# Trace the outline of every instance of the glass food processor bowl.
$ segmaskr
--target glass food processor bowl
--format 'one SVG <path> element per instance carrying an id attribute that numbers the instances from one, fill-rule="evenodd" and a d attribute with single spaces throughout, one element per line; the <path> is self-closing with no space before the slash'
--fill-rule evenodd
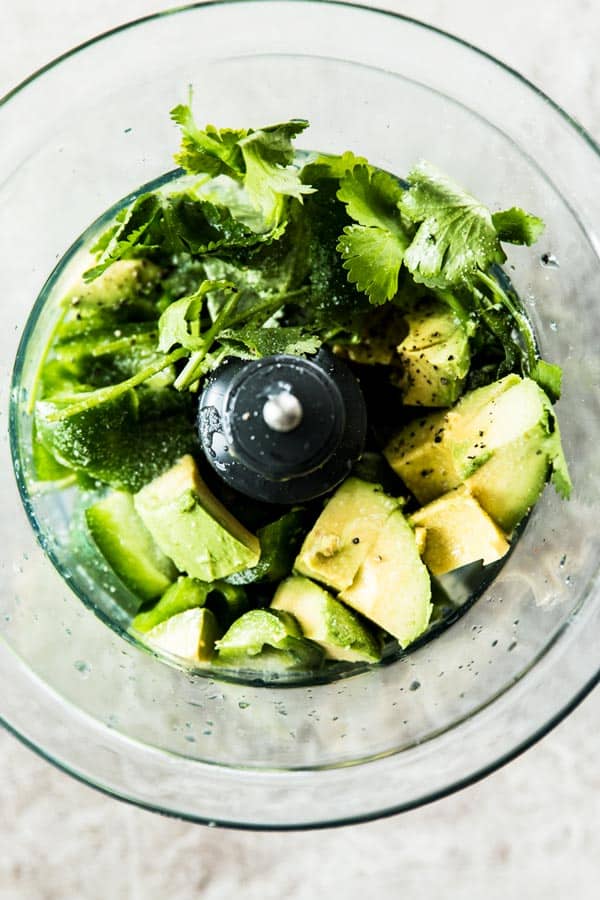
<path id="1" fill-rule="evenodd" d="M 259 828 L 299 828 L 357 821 L 411 808 L 479 778 L 527 747 L 563 717 L 598 680 L 600 459 L 597 450 L 599 433 L 600 159 L 598 149 L 582 129 L 533 86 L 487 55 L 437 30 L 389 13 L 336 3 L 250 0 L 192 6 L 150 17 L 102 36 L 57 60 L 17 88 L 0 104 L 0 223 L 3 240 L 2 412 L 11 416 L 0 443 L 2 506 L 0 640 L 0 715 L 10 729 L 51 761 L 87 783 L 144 807 L 196 821 Z M 544 218 L 547 228 L 537 247 L 511 249 L 509 274 L 536 328 L 544 357 L 564 368 L 564 393 L 557 410 L 575 489 L 570 503 L 562 502 L 549 487 L 537 504 L 511 556 L 479 598 L 451 627 L 401 658 L 327 683 L 267 686 L 208 677 L 166 665 L 140 645 L 125 642 L 106 588 L 83 574 L 75 557 L 61 575 L 53 563 L 64 549 L 69 509 L 60 510 L 61 495 L 33 492 L 27 452 L 27 372 L 52 311 L 43 303 L 50 290 L 62 290 L 69 267 L 54 268 L 74 241 L 117 200 L 170 169 L 175 136 L 166 112 L 186 95 L 188 82 L 194 84 L 199 119 L 228 127 L 306 117 L 312 125 L 299 146 L 331 152 L 354 150 L 389 172 L 404 173 L 417 159 L 428 158 L 496 210 L 517 202 Z"/>

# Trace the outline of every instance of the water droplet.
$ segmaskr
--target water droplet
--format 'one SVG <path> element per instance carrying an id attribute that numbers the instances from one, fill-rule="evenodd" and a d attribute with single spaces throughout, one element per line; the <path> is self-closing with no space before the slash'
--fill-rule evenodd
<path id="1" fill-rule="evenodd" d="M 82 660 L 78 660 L 74 662 L 74 668 L 84 677 L 88 677 L 91 671 L 90 665 L 86 662 Z"/>
<path id="2" fill-rule="evenodd" d="M 415 680 L 410 684 L 409 689 L 411 691 L 415 691 L 419 689 L 421 685 L 419 681 Z"/>
<path id="3" fill-rule="evenodd" d="M 555 321 L 551 321 L 549 324 L 550 329 L 554 332 L 557 332 L 558 330 L 558 323 Z"/>
<path id="4" fill-rule="evenodd" d="M 8 623 L 9 622 L 11 621 L 11 617 L 10 614 L 6 614 L 4 617 L 4 621 Z"/>
<path id="5" fill-rule="evenodd" d="M 510 652 L 516 648 L 518 642 L 514 641 L 508 646 L 508 652 Z"/>
<path id="6" fill-rule="evenodd" d="M 567 555 L 566 554 L 562 556 L 559 562 L 559 567 L 562 568 L 564 567 L 567 559 Z"/>
<path id="7" fill-rule="evenodd" d="M 239 701 L 238 703 L 238 707 L 241 709 L 247 709 L 250 705 L 248 702 L 244 701 Z"/>
<path id="8" fill-rule="evenodd" d="M 540 258 L 540 262 L 542 266 L 550 268 L 557 268 L 560 266 L 559 262 L 557 258 L 554 254 L 550 253 L 543 253 Z"/>
<path id="9" fill-rule="evenodd" d="M 572 583 L 572 579 L 570 575 L 567 575 L 564 580 L 564 582 L 566 586 L 570 586 Z"/>
<path id="10" fill-rule="evenodd" d="M 195 737 L 191 735 L 185 735 L 185 740 L 190 743 L 195 743 L 196 741 Z"/>

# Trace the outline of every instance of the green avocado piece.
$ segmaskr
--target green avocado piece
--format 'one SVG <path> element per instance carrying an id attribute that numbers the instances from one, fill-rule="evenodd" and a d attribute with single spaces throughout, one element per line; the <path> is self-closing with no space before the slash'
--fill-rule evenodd
<path id="1" fill-rule="evenodd" d="M 321 664 L 323 657 L 322 650 L 315 644 L 303 637 L 300 627 L 294 617 L 287 612 L 274 610 L 253 609 L 237 619 L 222 638 L 216 642 L 220 661 L 227 665 L 241 668 L 248 666 L 256 668 L 315 668 Z"/>
<path id="2" fill-rule="evenodd" d="M 185 576 L 179 576 L 176 581 L 167 588 L 158 601 L 151 609 L 140 612 L 132 622 L 132 627 L 137 631 L 146 632 L 151 630 L 164 621 L 186 610 L 204 606 L 209 592 L 214 586 Z"/>
<path id="3" fill-rule="evenodd" d="M 205 582 L 211 582 L 256 565 L 260 557 L 260 547 L 258 539 L 236 520 L 210 491 L 202 479 L 194 460 L 190 455 L 185 455 L 164 474 L 147 485 L 135 496 L 136 509 L 161 550 L 174 561 L 179 570 Z"/>
<path id="4" fill-rule="evenodd" d="M 73 397 L 37 402 L 35 410 L 36 432 L 40 441 L 59 464 L 106 483 L 117 489 L 135 492 L 170 466 L 184 453 L 196 448 L 197 442 L 192 422 L 187 412 L 158 413 L 161 409 L 160 397 L 173 391 L 158 391 L 138 392 L 131 390 L 115 399 L 85 411 L 54 420 L 50 417 L 64 408 Z"/>
<path id="5" fill-rule="evenodd" d="M 432 611 L 430 579 L 426 568 L 421 560 L 413 529 L 400 510 L 395 510 L 389 517 L 362 563 L 351 586 L 340 593 L 339 599 L 394 636 L 402 647 L 406 647 L 427 629 Z"/>
<path id="6" fill-rule="evenodd" d="M 456 406 L 444 414 L 434 414 L 404 428 L 385 449 L 386 458 L 420 502 L 427 503 L 463 483 L 467 484 L 472 494 L 502 530 L 509 534 L 537 501 L 549 476 L 557 470 L 567 473 L 557 422 L 550 401 L 542 389 L 531 379 L 510 375 L 499 381 L 466 394 Z"/>
<path id="7" fill-rule="evenodd" d="M 298 573 L 315 579 L 336 590 L 342 590 L 350 586 L 356 573 L 391 513 L 398 507 L 400 501 L 386 495 L 379 485 L 351 477 L 342 484 L 328 501 L 323 511 L 307 536 L 295 561 L 294 568 Z"/>
<path id="8" fill-rule="evenodd" d="M 85 518 L 90 536 L 110 566 L 127 587 L 143 600 L 151 600 L 161 595 L 169 586 L 176 576 L 176 571 L 171 561 L 160 551 L 135 510 L 132 495 L 125 492 L 113 492 L 85 510 Z"/>
<path id="9" fill-rule="evenodd" d="M 182 612 L 162 622 L 147 632 L 145 636 L 146 641 L 154 647 L 193 662 L 210 662 L 215 652 L 215 642 L 219 633 L 218 624 L 212 612 L 205 608 L 193 608 Z"/>
<path id="10" fill-rule="evenodd" d="M 484 432 L 497 399 L 520 382 L 519 376 L 511 374 L 496 382 L 465 394 L 453 408 L 445 412 L 436 412 L 410 422 L 395 435 L 385 448 L 384 455 L 392 468 L 421 503 L 427 503 L 461 484 L 490 454 L 489 448 L 478 432 Z"/>
<path id="11" fill-rule="evenodd" d="M 137 615 L 131 624 L 134 629 L 145 633 L 167 619 L 188 609 L 206 606 L 215 614 L 219 623 L 228 625 L 248 608 L 246 593 L 242 587 L 230 585 L 223 581 L 208 583 L 185 576 L 180 576 L 175 583 L 170 586 L 156 604 L 150 609 L 144 610 Z"/>
<path id="12" fill-rule="evenodd" d="M 377 662 L 381 659 L 381 651 L 378 643 L 374 637 L 353 612 L 345 607 L 323 588 L 306 578 L 295 576 L 281 582 L 271 604 L 271 609 L 283 610 L 292 614 L 299 623 L 304 636 L 321 646 L 327 658 L 354 662 L 358 661 Z"/>
<path id="13" fill-rule="evenodd" d="M 509 551 L 509 545 L 504 534 L 471 494 L 467 486 L 463 485 L 444 495 L 413 513 L 410 519 L 410 523 L 425 530 L 425 544 L 422 551 L 423 560 L 432 574 L 438 576 L 479 560 L 487 565 L 500 559 Z"/>
<path id="14" fill-rule="evenodd" d="M 470 365 L 469 339 L 463 324 L 449 307 L 436 301 L 425 301 L 404 316 L 408 326 L 408 334 L 397 347 L 397 359 L 400 369 L 390 373 L 391 381 L 403 392 L 403 402 L 407 405 L 431 407 L 449 407 L 461 396 Z"/>
<path id="15" fill-rule="evenodd" d="M 291 510 L 275 521 L 257 530 L 257 536 L 260 544 L 261 552 L 260 560 L 256 566 L 229 576 L 227 580 L 232 584 L 240 585 L 257 582 L 271 582 L 278 581 L 290 574 L 297 553 L 299 549 L 306 531 L 306 512 L 302 507 Z"/>
<path id="16" fill-rule="evenodd" d="M 76 283 L 62 301 L 65 312 L 58 334 L 62 337 L 85 334 L 88 330 L 129 322 L 146 321 L 158 318 L 155 293 L 163 271 L 152 262 L 143 259 L 117 260 L 98 278 L 88 283 L 82 280 Z"/>

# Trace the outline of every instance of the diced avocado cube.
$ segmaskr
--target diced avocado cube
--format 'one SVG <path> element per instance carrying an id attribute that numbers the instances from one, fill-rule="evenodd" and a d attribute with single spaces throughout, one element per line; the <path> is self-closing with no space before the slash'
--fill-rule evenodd
<path id="1" fill-rule="evenodd" d="M 246 613 L 235 621 L 218 643 L 218 649 L 220 653 L 225 654 L 229 652 L 236 653 L 242 652 L 255 655 L 261 652 L 265 644 L 279 649 L 289 636 L 297 638 L 302 637 L 302 631 L 296 619 L 288 613 L 261 609 L 254 609 Z"/>
<path id="2" fill-rule="evenodd" d="M 257 538 L 235 519 L 210 491 L 204 482 L 192 457 L 187 454 L 167 472 L 144 487 L 135 497 L 136 509 L 161 550 L 174 561 L 179 570 L 203 581 L 210 582 L 256 565 L 260 557 L 260 546 Z"/>
<path id="3" fill-rule="evenodd" d="M 406 647 L 427 629 L 432 611 L 430 579 L 427 570 L 420 557 L 413 530 L 399 509 L 390 515 L 361 565 L 352 584 L 339 595 L 339 599 L 394 636 L 402 647 Z"/>
<path id="4" fill-rule="evenodd" d="M 460 321 L 450 308 L 436 301 L 425 301 L 404 316 L 409 330 L 407 335 L 397 348 L 397 360 L 401 368 L 390 375 L 392 382 L 403 391 L 403 402 L 407 405 L 430 407 L 449 407 L 460 397 L 470 366 L 470 355 L 468 334 Z"/>
<path id="5" fill-rule="evenodd" d="M 510 374 L 499 381 L 466 394 L 456 406 L 444 414 L 434 414 L 404 428 L 385 449 L 386 458 L 421 503 L 427 503 L 465 482 L 483 508 L 506 533 L 510 533 L 536 502 L 549 476 L 559 471 L 563 493 L 568 493 L 569 482 L 556 419 L 547 396 L 533 380 Z"/>
<path id="6" fill-rule="evenodd" d="M 329 500 L 303 544 L 293 568 L 299 573 L 315 579 L 336 590 L 343 590 L 351 585 L 360 566 L 389 516 L 398 506 L 398 500 L 384 494 L 380 486 L 351 477 L 347 479 Z"/>
<path id="7" fill-rule="evenodd" d="M 170 585 L 157 602 L 151 609 L 140 612 L 132 622 L 132 626 L 136 631 L 147 632 L 154 628 L 162 622 L 178 614 L 187 610 L 204 606 L 212 585 L 181 575 L 174 583 Z"/>
<path id="8" fill-rule="evenodd" d="M 316 668 L 321 664 L 323 656 L 322 650 L 315 644 L 303 637 L 300 627 L 294 617 L 287 612 L 274 610 L 254 609 L 246 613 L 233 623 L 225 635 L 216 644 L 219 654 L 219 659 L 228 666 L 262 668 L 263 661 L 267 669 L 282 667 Z"/>
<path id="9" fill-rule="evenodd" d="M 278 581 L 290 574 L 297 553 L 300 547 L 305 531 L 306 513 L 305 509 L 298 508 L 291 510 L 275 521 L 257 530 L 261 551 L 260 560 L 256 566 L 242 571 L 230 576 L 227 580 L 232 584 L 247 584 L 257 582 L 271 582 Z"/>
<path id="10" fill-rule="evenodd" d="M 88 283 L 80 281 L 69 292 L 62 302 L 67 311 L 59 333 L 62 337 L 71 334 L 81 334 L 90 328 L 132 321 L 140 321 L 158 318 L 156 304 L 151 295 L 162 274 L 161 269 L 149 260 L 139 259 L 117 260 L 97 278 Z"/>
<path id="11" fill-rule="evenodd" d="M 408 326 L 400 311 L 387 305 L 379 309 L 371 310 L 358 339 L 352 343 L 335 345 L 334 350 L 336 354 L 357 363 L 365 365 L 392 365 L 397 355 L 397 348 L 407 334 Z"/>
<path id="12" fill-rule="evenodd" d="M 470 429 L 471 441 L 465 446 L 464 434 L 469 428 L 471 422 L 486 418 L 496 399 L 520 381 L 518 375 L 508 375 L 504 379 L 465 394 L 456 406 L 446 412 L 436 412 L 411 422 L 395 435 L 384 450 L 384 454 L 390 465 L 421 503 L 426 503 L 461 484 L 483 460 L 489 456 L 489 449 L 478 441 L 481 425 Z M 457 426 L 461 435 L 459 448 L 453 433 Z M 469 449 L 473 443 L 479 443 L 472 454 Z"/>
<path id="13" fill-rule="evenodd" d="M 171 560 L 164 555 L 154 541 L 135 509 L 132 495 L 125 492 L 112 492 L 84 511 L 89 533 L 107 562 L 126 586 L 143 600 L 151 600 L 161 595 L 169 586 L 176 576 L 176 571 Z"/>
<path id="14" fill-rule="evenodd" d="M 509 546 L 505 536 L 472 495 L 466 486 L 461 486 L 418 510 L 411 517 L 412 525 L 425 528 L 425 545 L 422 553 L 423 559 L 432 574 L 439 576 L 465 565 L 481 560 L 485 566 L 500 559 L 508 552 Z"/>
<path id="15" fill-rule="evenodd" d="M 213 656 L 215 651 L 215 642 L 219 632 L 216 620 L 212 612 L 205 608 L 193 608 L 178 614 L 162 622 L 146 633 L 146 641 L 154 647 L 193 662 L 209 662 Z"/>
<path id="16" fill-rule="evenodd" d="M 295 576 L 287 579 L 279 585 L 271 604 L 272 609 L 283 610 L 292 614 L 299 623 L 304 636 L 322 646 L 326 658 L 356 662 L 357 661 L 378 662 L 382 656 L 378 642 L 353 612 L 345 607 L 325 590 L 307 578 Z"/>

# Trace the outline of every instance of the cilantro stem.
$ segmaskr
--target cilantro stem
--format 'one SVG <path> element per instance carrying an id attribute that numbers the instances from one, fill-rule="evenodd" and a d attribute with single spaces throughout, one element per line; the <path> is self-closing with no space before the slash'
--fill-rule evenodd
<path id="1" fill-rule="evenodd" d="M 264 313 L 274 313 L 288 300 L 307 295 L 308 288 L 304 287 L 291 291 L 276 295 L 270 298 L 263 303 L 252 307 L 242 311 L 232 318 L 228 324 L 228 328 L 233 328 L 246 323 L 248 319 L 261 316 Z"/>
<path id="2" fill-rule="evenodd" d="M 59 421 L 74 415 L 88 410 L 103 403 L 109 402 L 114 400 L 141 384 L 179 360 L 188 355 L 188 351 L 183 348 L 179 348 L 161 359 L 139 371 L 134 375 L 122 382 L 83 394 L 81 399 L 72 403 L 67 407 L 47 415 L 47 421 Z"/>
<path id="3" fill-rule="evenodd" d="M 531 326 L 525 314 L 506 292 L 502 288 L 495 279 L 480 270 L 477 277 L 488 289 L 496 300 L 505 307 L 513 319 L 516 327 L 522 339 L 526 356 L 523 357 L 524 369 L 524 374 L 529 374 L 534 371 L 538 357 L 537 347 Z"/>
<path id="4" fill-rule="evenodd" d="M 196 373 L 219 332 L 223 329 L 230 315 L 239 301 L 240 293 L 236 291 L 223 305 L 211 326 L 203 337 L 202 346 L 196 351 L 192 352 L 187 363 L 174 382 L 174 387 L 180 391 L 190 386 L 199 377 Z"/>

